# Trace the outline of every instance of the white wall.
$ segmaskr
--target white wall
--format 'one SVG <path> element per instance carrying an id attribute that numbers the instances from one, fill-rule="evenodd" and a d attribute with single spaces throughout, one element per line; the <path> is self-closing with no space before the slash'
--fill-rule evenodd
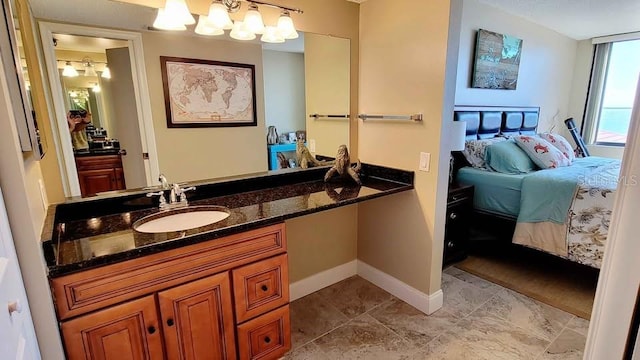
<path id="1" fill-rule="evenodd" d="M 578 42 L 572 39 L 519 17 L 480 3 L 475 0 L 464 0 L 456 92 L 456 105 L 534 106 L 540 106 L 540 130 L 549 130 L 555 123 L 557 131 L 565 128 L 563 120 L 572 115 L 569 110 L 569 102 Z M 483 29 L 517 37 L 523 40 L 522 54 L 516 90 L 475 89 L 470 87 L 477 29 Z"/>
<path id="2" fill-rule="evenodd" d="M 263 55 L 265 110 L 265 120 L 267 126 L 275 126 L 279 134 L 301 130 L 305 130 L 305 82 L 304 55 L 300 53 L 264 50 Z"/>

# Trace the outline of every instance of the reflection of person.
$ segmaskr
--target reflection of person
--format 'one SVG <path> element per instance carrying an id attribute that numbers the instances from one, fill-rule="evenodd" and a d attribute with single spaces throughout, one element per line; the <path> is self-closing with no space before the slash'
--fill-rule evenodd
<path id="1" fill-rule="evenodd" d="M 91 123 L 91 114 L 84 110 L 70 110 L 67 115 L 67 119 L 71 136 L 73 147 L 76 150 L 83 150 L 88 149 L 88 141 L 85 129 L 87 125 Z"/>

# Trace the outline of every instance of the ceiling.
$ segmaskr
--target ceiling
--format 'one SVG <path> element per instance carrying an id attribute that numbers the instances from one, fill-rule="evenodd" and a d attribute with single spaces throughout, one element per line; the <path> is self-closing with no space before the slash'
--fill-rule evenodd
<path id="1" fill-rule="evenodd" d="M 104 53 L 106 49 L 125 47 L 128 47 L 128 41 L 103 38 L 90 37 L 64 34 L 54 34 L 54 38 L 56 39 L 56 50 L 64 50 L 81 51 L 97 53 Z"/>
<path id="2" fill-rule="evenodd" d="M 589 39 L 594 37 L 640 31 L 640 0 L 477 0 L 483 3 L 496 7 L 504 11 L 524 18 L 577 40 Z"/>

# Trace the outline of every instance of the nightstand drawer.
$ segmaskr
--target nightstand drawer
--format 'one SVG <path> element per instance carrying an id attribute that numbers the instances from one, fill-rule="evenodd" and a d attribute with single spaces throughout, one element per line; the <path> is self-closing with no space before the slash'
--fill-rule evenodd
<path id="1" fill-rule="evenodd" d="M 271 258 L 233 270 L 232 273 L 236 313 L 236 322 L 240 323 L 281 306 L 289 303 L 288 272 L 288 258 L 286 254 Z"/>
<path id="2" fill-rule="evenodd" d="M 469 234 L 470 219 L 472 215 L 474 187 L 470 186 L 459 185 L 449 189 L 446 217 L 445 234 L 443 248 L 443 266 L 455 261 L 460 260 L 465 258 L 467 254 L 467 245 Z"/>

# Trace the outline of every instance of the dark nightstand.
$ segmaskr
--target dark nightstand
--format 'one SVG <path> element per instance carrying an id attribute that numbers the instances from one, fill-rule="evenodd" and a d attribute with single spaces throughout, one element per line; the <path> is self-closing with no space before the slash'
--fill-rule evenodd
<path id="1" fill-rule="evenodd" d="M 448 191 L 447 209 L 444 242 L 444 247 L 443 266 L 450 264 L 452 262 L 462 260 L 467 256 L 467 245 L 469 237 L 469 230 L 471 217 L 472 213 L 474 188 L 472 185 L 455 184 L 451 184 Z"/>

